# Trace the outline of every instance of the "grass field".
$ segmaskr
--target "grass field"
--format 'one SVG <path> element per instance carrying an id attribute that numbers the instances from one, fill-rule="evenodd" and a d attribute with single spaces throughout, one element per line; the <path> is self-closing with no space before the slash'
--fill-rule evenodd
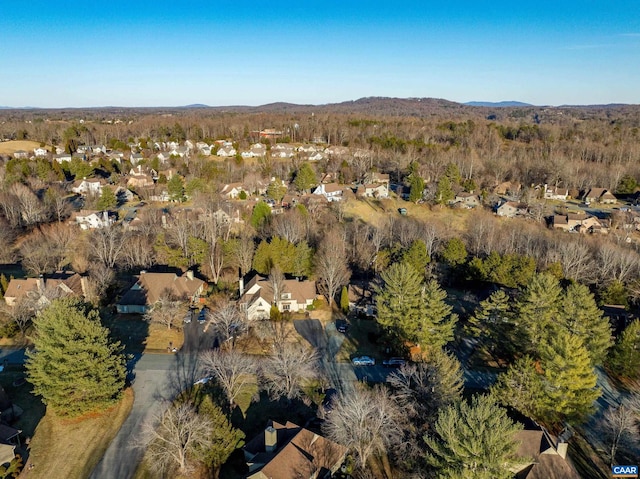
<path id="1" fill-rule="evenodd" d="M 464 231 L 467 221 L 474 210 L 457 209 L 421 204 L 416 204 L 396 198 L 380 200 L 362 199 L 346 201 L 344 210 L 346 219 L 360 219 L 366 223 L 381 227 L 390 215 L 395 215 L 399 218 L 403 217 L 397 210 L 404 207 L 407 211 L 407 217 L 439 223 L 446 227 L 458 232 Z"/>
<path id="2" fill-rule="evenodd" d="M 34 149 L 40 147 L 40 142 L 35 141 L 21 140 L 13 140 L 15 141 L 0 142 L 0 155 L 11 155 L 19 150 L 23 150 L 28 152 L 32 154 Z M 47 147 L 48 149 L 51 147 Z"/>
<path id="3" fill-rule="evenodd" d="M 109 444 L 116 434 L 129 413 L 133 404 L 134 396 L 132 390 L 128 389 L 119 403 L 109 410 L 103 413 L 75 420 L 64 419 L 48 412 L 40 422 L 30 445 L 30 456 L 25 468 L 20 477 L 28 479 L 48 479 L 54 477 L 70 479 L 84 479 L 88 477 L 95 466 L 103 456 Z"/>

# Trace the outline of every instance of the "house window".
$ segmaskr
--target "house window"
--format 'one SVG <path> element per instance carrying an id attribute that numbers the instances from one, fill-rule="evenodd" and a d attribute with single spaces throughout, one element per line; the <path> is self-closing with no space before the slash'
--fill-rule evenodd
<path id="1" fill-rule="evenodd" d="M 290 311 L 290 304 L 288 303 L 282 305 L 283 311 Z"/>
<path id="2" fill-rule="evenodd" d="M 291 293 L 284 293 L 281 295 L 281 299 L 291 299 Z"/>

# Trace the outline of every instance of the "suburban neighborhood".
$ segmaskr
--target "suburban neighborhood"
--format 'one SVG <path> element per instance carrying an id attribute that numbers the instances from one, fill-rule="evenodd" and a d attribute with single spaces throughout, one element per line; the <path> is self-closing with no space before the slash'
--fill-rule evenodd
<path id="1" fill-rule="evenodd" d="M 640 276 L 640 173 L 631 161 L 616 170 L 575 157 L 542 168 L 537 150 L 558 143 L 571 150 L 575 110 L 536 112 L 546 123 L 531 130 L 508 116 L 488 121 L 484 110 L 469 109 L 454 115 L 435 109 L 432 118 L 401 117 L 393 126 L 387 114 L 323 113 L 324 129 L 317 126 L 318 114 L 296 113 L 294 129 L 287 113 L 235 114 L 192 112 L 129 112 L 127 117 L 105 120 L 104 112 L 6 112 L 0 127 L 0 290 L 2 294 L 0 362 L 0 477 L 45 478 L 53 470 L 65 470 L 66 477 L 117 478 L 416 478 L 421 477 L 606 478 L 613 463 L 631 463 L 639 456 L 640 364 L 639 280 Z M 623 134 L 600 117 L 600 110 L 588 111 L 593 123 L 613 138 Z M 478 465 L 470 464 L 455 444 L 477 449 Z M 608 115 L 637 117 L 638 111 L 613 110 Z M 49 126 L 48 135 L 39 136 L 41 122 Z M 68 451 L 82 440 L 88 447 Z M 496 460 L 487 445 L 501 451 Z"/>

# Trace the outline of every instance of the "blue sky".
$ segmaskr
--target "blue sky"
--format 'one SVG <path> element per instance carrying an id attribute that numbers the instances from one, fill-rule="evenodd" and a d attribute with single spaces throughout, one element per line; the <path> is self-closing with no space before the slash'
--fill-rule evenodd
<path id="1" fill-rule="evenodd" d="M 342 0 L 270 2 L 184 0 L 180 1 L 93 0 L 85 1 L 3 0 L 0 5 L 0 105 L 50 107 L 117 106 L 169 106 L 202 103 L 210 105 L 257 105 L 278 101 L 318 104 L 354 100 L 364 96 L 433 97 L 462 102 L 516 100 L 545 105 L 611 103 L 640 103 L 640 0 L 595 0 L 516 2 L 475 0 L 368 2 Z"/>

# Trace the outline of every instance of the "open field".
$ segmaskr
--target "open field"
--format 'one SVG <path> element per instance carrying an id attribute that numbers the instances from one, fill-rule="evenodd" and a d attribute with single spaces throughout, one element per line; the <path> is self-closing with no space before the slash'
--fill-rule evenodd
<path id="1" fill-rule="evenodd" d="M 26 151 L 32 154 L 34 149 L 40 147 L 40 142 L 35 141 L 23 140 L 12 140 L 14 141 L 0 142 L 0 155 L 13 155 L 14 151 L 22 150 Z"/>
<path id="2" fill-rule="evenodd" d="M 134 397 L 132 389 L 127 389 L 119 403 L 109 410 L 103 413 L 74 420 L 65 419 L 49 413 L 42 419 L 31 442 L 29 459 L 23 472 L 20 477 L 30 479 L 48 479 L 52 477 L 86 479 L 103 455 L 109 444 L 116 434 L 129 413 L 133 404 Z"/>
<path id="3" fill-rule="evenodd" d="M 465 225 L 474 210 L 455 209 L 424 204 L 416 204 L 393 197 L 385 200 L 362 199 L 346 201 L 344 209 L 345 217 L 349 219 L 360 219 L 366 223 L 381 227 L 390 215 L 394 215 L 398 218 L 402 217 L 398 210 L 404 207 L 407 211 L 407 217 L 437 222 L 457 232 L 465 231 Z"/>

